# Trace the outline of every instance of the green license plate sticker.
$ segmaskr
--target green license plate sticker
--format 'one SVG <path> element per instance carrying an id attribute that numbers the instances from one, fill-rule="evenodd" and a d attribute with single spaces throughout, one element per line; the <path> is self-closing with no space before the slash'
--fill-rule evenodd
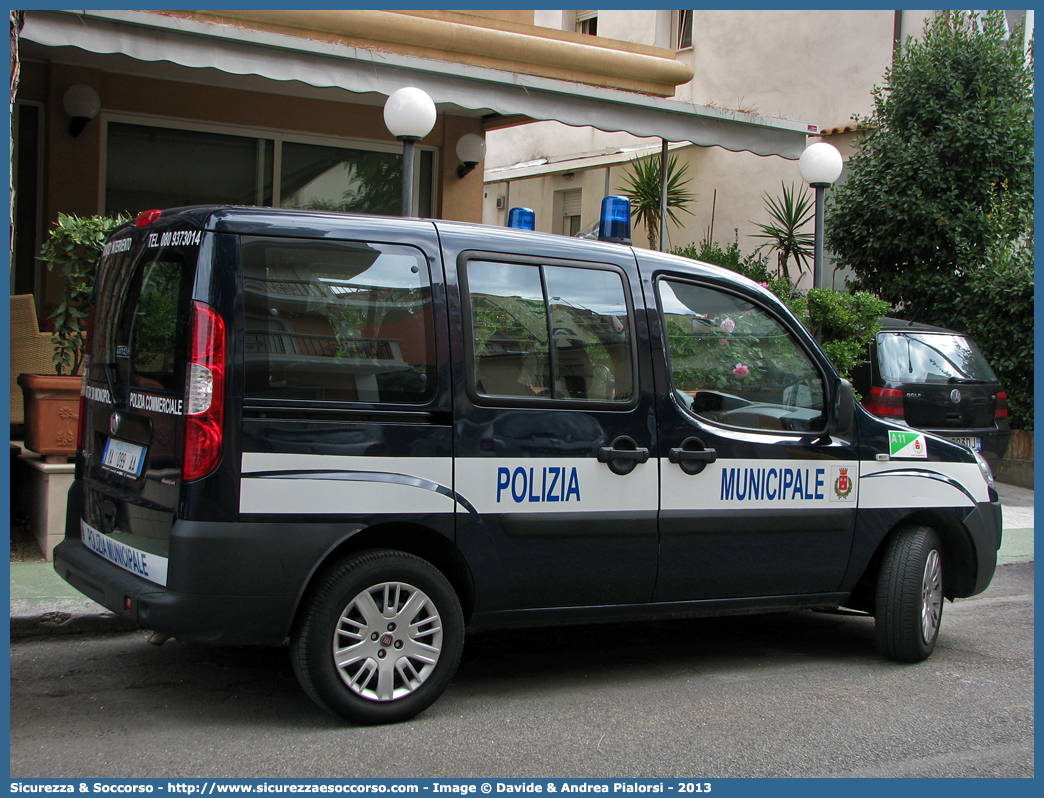
<path id="1" fill-rule="evenodd" d="M 902 458 L 927 458 L 927 449 L 925 437 L 922 433 L 889 430 L 889 452 L 891 457 Z"/>

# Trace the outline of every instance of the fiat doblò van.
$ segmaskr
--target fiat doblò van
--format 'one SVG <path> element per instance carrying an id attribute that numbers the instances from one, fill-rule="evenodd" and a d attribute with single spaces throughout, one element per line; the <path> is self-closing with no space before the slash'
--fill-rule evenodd
<path id="1" fill-rule="evenodd" d="M 147 212 L 113 232 L 105 247 L 91 311 L 75 481 L 69 493 L 67 535 L 55 551 L 55 570 L 85 595 L 158 635 L 203 643 L 288 645 L 304 691 L 322 706 L 356 722 L 389 722 L 414 716 L 440 696 L 458 664 L 466 632 L 529 625 L 629 620 L 793 608 L 850 608 L 874 616 L 880 651 L 896 660 L 922 661 L 936 644 L 944 599 L 981 593 L 993 577 L 1001 533 L 1001 510 L 988 467 L 967 447 L 869 415 L 800 323 L 766 289 L 723 269 L 629 246 L 459 223 L 252 208 L 205 207 Z"/>

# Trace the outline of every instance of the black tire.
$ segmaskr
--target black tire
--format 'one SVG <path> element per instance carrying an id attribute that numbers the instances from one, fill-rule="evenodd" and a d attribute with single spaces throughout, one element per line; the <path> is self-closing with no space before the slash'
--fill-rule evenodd
<path id="1" fill-rule="evenodd" d="M 895 531 L 887 545 L 878 578 L 875 605 L 875 623 L 878 648 L 885 657 L 904 662 L 921 662 L 934 651 L 941 623 L 944 600 L 942 546 L 937 534 L 932 528 L 921 526 L 907 526 Z"/>
<path id="2" fill-rule="evenodd" d="M 295 672 L 305 692 L 320 706 L 358 724 L 396 723 L 413 717 L 429 707 L 444 691 L 456 671 L 463 647 L 464 625 L 458 597 L 445 576 L 429 562 L 407 553 L 390 550 L 374 550 L 355 555 L 334 565 L 320 580 L 317 588 L 309 595 L 291 639 L 291 657 Z M 340 667 L 335 660 L 335 649 L 348 655 Z"/>

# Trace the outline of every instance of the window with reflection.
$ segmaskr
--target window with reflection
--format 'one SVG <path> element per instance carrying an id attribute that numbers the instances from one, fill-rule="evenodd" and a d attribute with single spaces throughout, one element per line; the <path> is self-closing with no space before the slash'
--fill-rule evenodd
<path id="1" fill-rule="evenodd" d="M 916 383 L 985 382 L 997 382 L 996 375 L 974 342 L 966 336 L 938 333 L 894 332 L 880 332 L 877 338 L 879 353 L 878 361 L 884 379 L 899 382 Z"/>
<path id="2" fill-rule="evenodd" d="M 472 261 L 466 266 L 473 372 L 471 379 L 475 391 L 482 396 L 591 402 L 629 403 L 634 397 L 632 330 L 623 275 L 615 270 L 482 261 Z"/>
<path id="3" fill-rule="evenodd" d="M 257 205 L 389 215 L 400 214 L 402 161 L 401 147 L 361 143 L 357 146 L 340 146 L 298 136 L 244 128 L 237 134 L 218 130 L 181 129 L 175 125 L 140 124 L 114 120 L 106 122 L 105 209 L 110 216 L 122 212 L 134 217 L 141 210 L 203 204 Z M 433 150 L 418 147 L 415 168 L 415 212 L 422 217 L 432 217 L 435 175 Z"/>
<path id="4" fill-rule="evenodd" d="M 430 283 L 426 257 L 413 247 L 357 242 L 244 236 L 242 242 L 245 325 L 246 394 L 248 398 L 385 403 L 421 403 L 434 396 L 436 368 Z"/>
<path id="5" fill-rule="evenodd" d="M 712 422 L 751 429 L 808 432 L 824 430 L 826 423 L 823 379 L 811 358 L 790 333 L 767 311 L 738 296 L 699 284 L 663 279 L 658 282 L 659 301 L 667 338 L 672 386 L 680 403 L 692 414 Z"/>

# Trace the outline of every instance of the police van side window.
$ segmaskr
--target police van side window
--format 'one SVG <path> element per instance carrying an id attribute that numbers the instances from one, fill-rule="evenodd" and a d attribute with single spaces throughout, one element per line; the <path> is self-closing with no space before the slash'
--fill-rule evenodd
<path id="1" fill-rule="evenodd" d="M 426 257 L 413 247 L 359 242 L 246 237 L 242 239 L 245 328 L 246 399 L 381 403 L 424 403 L 434 396 L 436 371 L 431 289 Z"/>
<path id="2" fill-rule="evenodd" d="M 472 371 L 471 386 L 481 396 L 520 399 L 615 403 L 629 403 L 634 396 L 632 330 L 622 275 L 613 270 L 475 260 L 466 265 Z"/>
<path id="3" fill-rule="evenodd" d="M 826 428 L 823 378 L 805 351 L 778 321 L 766 311 L 739 296 L 692 283 L 663 279 L 658 282 L 659 300 L 667 338 L 672 386 L 679 401 L 692 414 L 711 422 L 750 429 L 778 431 L 816 432 Z"/>

